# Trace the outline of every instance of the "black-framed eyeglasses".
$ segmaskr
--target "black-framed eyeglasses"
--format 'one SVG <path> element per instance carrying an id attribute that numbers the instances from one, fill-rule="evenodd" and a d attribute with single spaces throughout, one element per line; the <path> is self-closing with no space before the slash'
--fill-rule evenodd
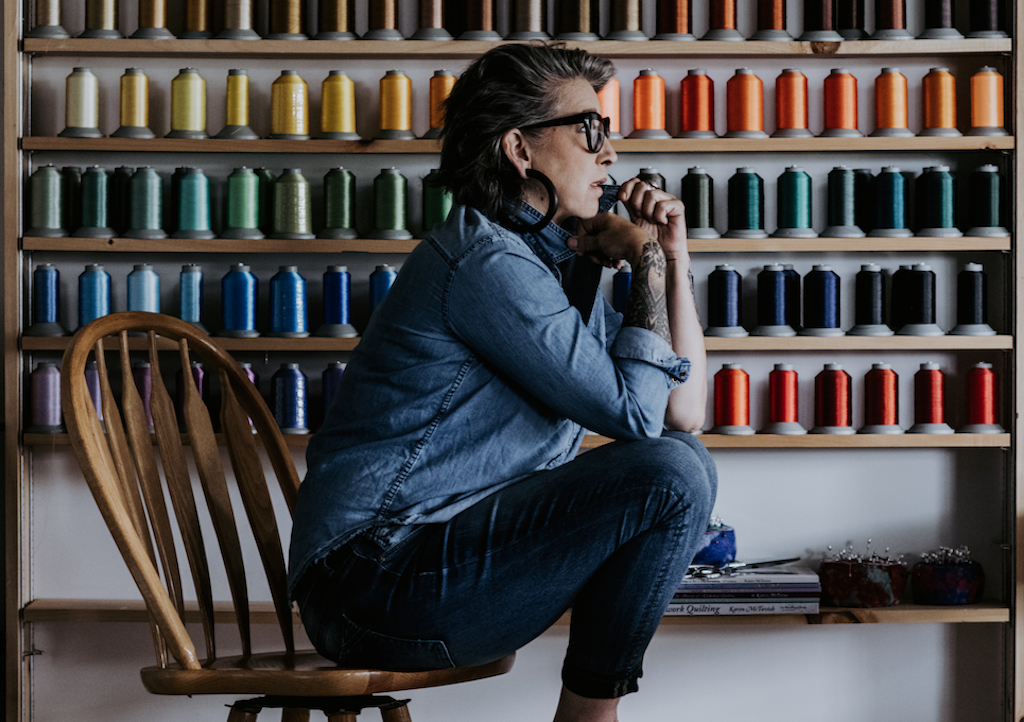
<path id="1" fill-rule="evenodd" d="M 595 154 L 601 151 L 605 140 L 610 134 L 610 118 L 601 116 L 598 112 L 590 111 L 555 119 L 540 123 L 522 127 L 521 131 L 581 123 L 585 131 L 588 151 Z"/>

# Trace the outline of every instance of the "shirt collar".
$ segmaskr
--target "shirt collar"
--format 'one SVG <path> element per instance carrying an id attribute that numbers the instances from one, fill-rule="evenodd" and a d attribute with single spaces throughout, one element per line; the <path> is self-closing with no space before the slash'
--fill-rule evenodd
<path id="1" fill-rule="evenodd" d="M 549 258 L 551 262 L 557 264 L 571 257 L 575 253 L 566 246 L 566 242 L 574 233 L 579 221 L 575 216 L 566 220 L 565 224 L 561 226 L 551 222 L 538 231 L 520 235 L 537 250 Z M 532 226 L 543 218 L 543 214 L 523 200 L 516 208 L 509 207 L 509 214 L 513 219 Z M 599 204 L 599 213 L 607 212 L 615 205 L 620 185 L 605 185 Z"/>

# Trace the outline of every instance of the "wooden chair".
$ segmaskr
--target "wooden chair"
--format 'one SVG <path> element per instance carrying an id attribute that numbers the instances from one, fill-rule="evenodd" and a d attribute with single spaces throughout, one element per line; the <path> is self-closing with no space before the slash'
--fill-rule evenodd
<path id="1" fill-rule="evenodd" d="M 151 693 L 185 695 L 208 694 L 264 695 L 233 704 L 228 722 L 251 722 L 264 707 L 282 707 L 285 722 L 308 720 L 310 708 L 326 711 L 330 722 L 353 722 L 364 707 L 380 707 L 384 722 L 410 721 L 406 701 L 376 694 L 451 684 L 502 674 L 512 669 L 514 655 L 477 667 L 413 673 L 341 668 L 313 651 L 295 650 L 293 634 L 294 616 L 287 596 L 285 559 L 258 447 L 266 453 L 290 512 L 294 511 L 299 480 L 287 446 L 266 404 L 237 362 L 203 333 L 179 319 L 159 314 L 132 312 L 105 316 L 78 330 L 63 358 L 61 389 L 65 420 L 74 450 L 102 514 L 148 606 L 158 665 L 141 670 L 142 683 Z M 174 405 L 159 372 L 158 348 L 179 350 L 181 369 L 188 369 L 195 355 L 205 364 L 206 374 L 218 376 L 221 394 L 220 424 L 237 485 L 269 585 L 284 647 L 283 652 L 253 653 L 250 638 L 250 612 L 240 538 L 229 496 L 227 477 L 209 413 L 189 373 L 183 373 L 185 434 L 180 433 Z M 210 570 L 182 439 L 187 437 L 226 571 L 241 640 L 242 655 L 217 658 Z M 172 507 L 195 588 L 205 641 L 206 659 L 201 663 L 184 623 L 185 603 L 165 493 Z M 151 407 L 153 426 L 151 431 L 132 375 L 129 348 L 147 349 L 152 371 Z M 83 373 L 91 355 L 97 361 L 101 387 L 102 422 L 96 411 Z M 119 351 L 122 391 L 120 412 L 115 400 L 103 350 Z M 147 339 L 129 339 L 129 332 L 146 332 Z"/>

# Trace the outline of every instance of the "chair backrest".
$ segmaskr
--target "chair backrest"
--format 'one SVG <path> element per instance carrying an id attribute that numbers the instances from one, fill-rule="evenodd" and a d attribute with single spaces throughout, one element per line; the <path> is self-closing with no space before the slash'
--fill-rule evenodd
<path id="1" fill-rule="evenodd" d="M 239 364 L 205 334 L 184 321 L 162 314 L 132 312 L 107 315 L 78 330 L 64 356 L 61 378 L 62 406 L 72 445 L 104 519 L 143 596 L 149 610 L 159 665 L 166 667 L 168 651 L 182 668 L 201 669 L 196 649 L 184 625 L 184 602 L 174 536 L 165 499 L 169 498 L 196 592 L 208 660 L 215 660 L 214 614 L 209 565 L 182 437 L 187 438 L 225 568 L 240 633 L 243 654 L 251 654 L 248 594 L 240 541 L 225 472 L 211 418 L 190 371 L 195 356 L 204 363 L 207 376 L 217 375 L 221 393 L 220 423 L 222 437 L 266 575 L 286 650 L 294 650 L 292 613 L 287 593 L 286 568 L 282 545 L 259 450 L 259 441 L 271 464 L 289 510 L 293 514 L 299 479 L 284 439 L 264 401 Z M 185 435 L 180 432 L 175 407 L 160 374 L 159 349 L 179 351 L 183 390 L 182 412 Z M 152 430 L 132 372 L 131 349 L 147 352 L 151 370 L 150 403 Z M 102 421 L 93 402 L 85 372 L 90 358 L 98 363 Z M 118 379 L 107 371 L 108 355 L 120 360 L 121 409 L 112 393 Z M 129 338 L 129 332 L 145 332 L 146 338 Z"/>

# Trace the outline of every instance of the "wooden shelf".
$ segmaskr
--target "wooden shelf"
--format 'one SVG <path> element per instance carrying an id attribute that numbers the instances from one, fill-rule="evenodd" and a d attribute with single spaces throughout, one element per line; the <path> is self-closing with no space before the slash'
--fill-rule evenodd
<path id="1" fill-rule="evenodd" d="M 973 237 L 943 238 L 922 236 L 907 238 L 821 238 L 794 239 L 780 238 L 754 239 L 688 239 L 688 249 L 694 253 L 858 253 L 865 252 L 878 253 L 901 252 L 965 252 L 998 251 L 1007 252 L 1012 249 L 1011 237 Z"/>
<path id="2" fill-rule="evenodd" d="M 266 336 L 250 339 L 229 338 L 216 336 L 214 341 L 227 351 L 250 351 L 254 352 L 273 351 L 286 351 L 296 353 L 312 351 L 323 351 L 342 352 L 354 350 L 359 338 L 331 338 L 311 337 L 302 339 L 266 337 Z M 70 345 L 71 337 L 27 337 L 22 337 L 22 349 L 38 351 L 63 351 Z M 128 339 L 130 350 L 144 351 L 149 348 L 147 339 L 142 337 Z M 157 347 L 161 350 L 177 350 L 177 345 L 168 339 L 157 338 Z M 119 347 L 117 340 L 108 337 L 105 341 L 105 350 L 116 351 Z"/>

